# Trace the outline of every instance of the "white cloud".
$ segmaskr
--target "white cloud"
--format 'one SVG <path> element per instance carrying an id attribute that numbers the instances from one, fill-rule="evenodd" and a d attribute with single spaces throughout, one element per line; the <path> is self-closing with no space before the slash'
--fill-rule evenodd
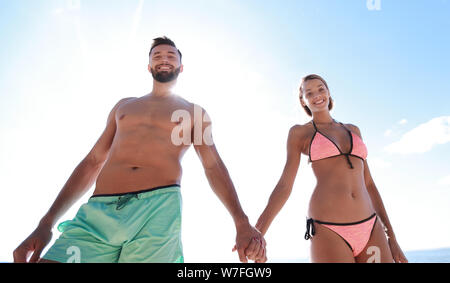
<path id="1" fill-rule="evenodd" d="M 404 125 L 408 123 L 408 120 L 407 119 L 403 119 L 399 121 L 398 124 L 400 125 Z"/>
<path id="2" fill-rule="evenodd" d="M 380 158 L 376 157 L 372 158 L 368 161 L 371 167 L 374 168 L 385 169 L 390 168 L 392 167 L 392 163 L 389 162 Z"/>
<path id="3" fill-rule="evenodd" d="M 450 186 L 450 175 L 449 175 L 445 177 L 444 177 L 439 180 L 438 181 L 438 185 L 445 186 Z"/>
<path id="4" fill-rule="evenodd" d="M 140 0 L 138 4 L 137 8 L 133 17 L 133 22 L 131 31 L 130 36 L 130 43 L 132 43 L 134 42 L 136 38 L 136 34 L 139 27 L 142 16 L 143 7 L 144 3 L 144 0 Z"/>
<path id="5" fill-rule="evenodd" d="M 393 131 L 390 129 L 389 129 L 385 131 L 384 135 L 385 137 L 389 137 L 392 133 Z"/>
<path id="6" fill-rule="evenodd" d="M 424 153 L 430 151 L 434 146 L 450 142 L 450 116 L 443 116 L 431 120 L 416 127 L 403 135 L 400 140 L 385 147 L 384 150 L 390 153 L 410 154 L 413 153 Z"/>
<path id="7" fill-rule="evenodd" d="M 57 8 L 53 10 L 52 9 L 52 14 L 56 16 L 56 15 L 60 15 L 65 11 L 61 8 Z"/>
<path id="8" fill-rule="evenodd" d="M 70 10 L 80 10 L 81 6 L 81 0 L 67 0 L 66 3 L 67 8 Z"/>
<path id="9" fill-rule="evenodd" d="M 407 124 L 408 122 L 408 120 L 404 118 L 402 119 L 395 124 L 393 128 L 389 129 L 388 129 L 384 132 L 384 136 L 387 137 L 389 137 L 395 132 L 393 131 L 399 128 L 398 125 L 402 126 Z"/>

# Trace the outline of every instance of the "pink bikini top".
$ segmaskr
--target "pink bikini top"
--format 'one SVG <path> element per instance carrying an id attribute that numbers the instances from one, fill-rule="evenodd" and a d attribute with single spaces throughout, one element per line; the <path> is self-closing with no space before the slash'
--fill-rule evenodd
<path id="1" fill-rule="evenodd" d="M 312 139 L 310 144 L 309 155 L 309 162 L 312 162 L 324 159 L 342 155 L 346 156 L 347 161 L 351 169 L 353 169 L 353 166 L 350 160 L 349 155 L 354 156 L 359 158 L 364 161 L 367 157 L 368 154 L 367 149 L 364 143 L 360 137 L 349 130 L 341 123 L 338 123 L 346 129 L 349 134 L 350 138 L 350 149 L 349 153 L 343 153 L 337 145 L 329 138 L 318 130 L 313 120 L 312 123 L 315 129 L 315 132 Z"/>

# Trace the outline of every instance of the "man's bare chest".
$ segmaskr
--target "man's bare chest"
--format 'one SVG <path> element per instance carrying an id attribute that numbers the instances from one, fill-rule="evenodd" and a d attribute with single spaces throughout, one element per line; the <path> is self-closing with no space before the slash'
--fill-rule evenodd
<path id="1" fill-rule="evenodd" d="M 179 105 L 165 105 L 154 103 L 146 103 L 141 105 L 135 104 L 121 106 L 116 113 L 116 122 L 119 128 L 130 128 L 139 126 L 150 127 L 154 127 L 171 131 L 176 127 L 181 125 L 190 126 L 194 123 L 190 121 L 189 116 L 179 114 L 191 112 L 187 108 Z"/>

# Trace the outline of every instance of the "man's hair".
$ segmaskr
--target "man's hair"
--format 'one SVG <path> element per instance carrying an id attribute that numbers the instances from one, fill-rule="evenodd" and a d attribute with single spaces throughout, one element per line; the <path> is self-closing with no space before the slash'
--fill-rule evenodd
<path id="1" fill-rule="evenodd" d="M 304 91 L 303 87 L 305 82 L 316 79 L 320 80 L 324 84 L 328 91 L 329 91 L 329 88 L 326 82 L 321 76 L 315 74 L 311 74 L 309 75 L 308 75 L 303 78 L 302 79 L 300 86 L 300 98 L 303 98 Z M 312 117 L 312 113 L 310 109 L 306 106 L 302 106 L 308 115 Z M 331 97 L 330 98 L 329 104 L 328 106 L 329 110 L 332 110 L 333 108 L 333 101 Z"/>
<path id="2" fill-rule="evenodd" d="M 158 46 L 161 45 L 168 45 L 173 47 L 176 48 L 180 56 L 180 62 L 182 58 L 182 54 L 175 44 L 172 40 L 165 36 L 162 37 L 160 37 L 153 39 L 153 43 L 150 50 L 149 55 L 150 56 L 153 49 Z"/>

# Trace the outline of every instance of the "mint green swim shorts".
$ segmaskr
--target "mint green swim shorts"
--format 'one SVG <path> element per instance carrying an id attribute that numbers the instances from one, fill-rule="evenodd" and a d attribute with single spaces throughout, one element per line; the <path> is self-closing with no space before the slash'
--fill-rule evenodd
<path id="1" fill-rule="evenodd" d="M 60 262 L 101 263 L 131 262 L 136 263 L 166 263 L 170 262 L 177 263 L 184 263 L 181 238 L 182 199 L 179 185 L 170 185 L 143 191 L 117 195 L 99 195 L 91 197 L 87 203 L 82 205 L 73 220 L 66 221 L 59 224 L 58 229 L 62 233 L 45 255 L 44 259 Z"/>

